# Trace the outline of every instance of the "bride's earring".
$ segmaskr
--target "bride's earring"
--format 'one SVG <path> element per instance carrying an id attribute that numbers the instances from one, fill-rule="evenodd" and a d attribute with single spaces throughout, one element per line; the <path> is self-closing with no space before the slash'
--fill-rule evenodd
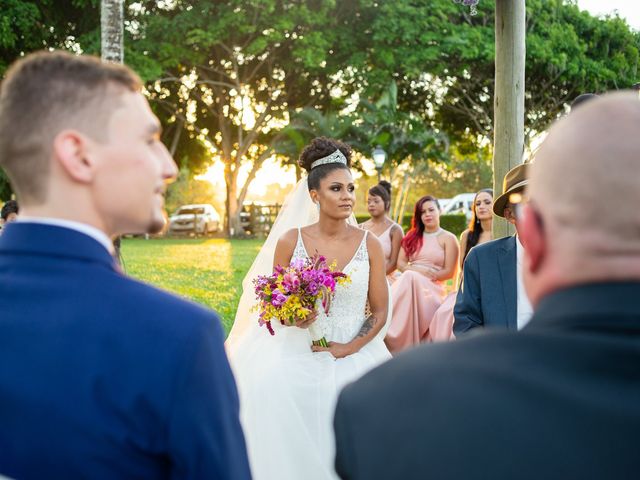
<path id="1" fill-rule="evenodd" d="M 317 200 L 316 204 L 318 212 L 320 212 L 320 202 L 318 201 Z"/>

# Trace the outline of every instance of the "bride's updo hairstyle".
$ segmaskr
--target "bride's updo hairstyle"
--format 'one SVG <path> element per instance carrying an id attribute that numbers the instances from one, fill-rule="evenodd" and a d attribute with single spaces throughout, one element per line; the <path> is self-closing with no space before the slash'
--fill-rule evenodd
<path id="1" fill-rule="evenodd" d="M 351 161 L 352 148 L 345 143 L 325 137 L 317 137 L 303 150 L 297 164 L 308 172 L 308 177 L 307 181 L 309 190 L 317 190 L 322 179 L 326 177 L 329 173 L 337 169 L 350 169 Z M 339 151 L 342 155 L 336 153 Z"/>

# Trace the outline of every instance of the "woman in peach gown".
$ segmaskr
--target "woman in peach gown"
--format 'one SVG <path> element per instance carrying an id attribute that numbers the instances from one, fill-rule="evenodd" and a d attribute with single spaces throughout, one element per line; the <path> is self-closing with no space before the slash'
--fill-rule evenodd
<path id="1" fill-rule="evenodd" d="M 444 294 L 442 282 L 454 277 L 457 270 L 459 248 L 456 236 L 440 227 L 440 207 L 436 197 L 424 196 L 416 204 L 411 228 L 402 241 L 402 247 L 399 254 L 398 269 L 402 273 L 392 286 L 392 320 L 384 342 L 393 354 L 428 339 L 430 324 L 436 311 L 442 302 Z"/>
<path id="2" fill-rule="evenodd" d="M 469 224 L 469 228 L 462 232 L 460 239 L 460 277 L 462 272 L 462 268 L 465 259 L 471 248 L 475 246 L 486 242 L 492 240 L 492 219 L 493 189 L 483 189 L 476 193 L 472 206 L 472 216 Z M 442 304 L 438 309 L 435 314 L 429 331 L 428 340 L 433 341 L 445 341 L 455 339 L 453 332 L 453 327 L 454 319 L 453 310 L 456 302 L 457 292 L 451 292 L 444 300 Z M 461 277 L 456 285 L 461 285 Z"/>
<path id="3" fill-rule="evenodd" d="M 367 208 L 371 218 L 360 225 L 363 229 L 367 230 L 376 235 L 382 246 L 385 257 L 387 278 L 391 284 L 397 277 L 398 273 L 396 269 L 403 233 L 401 226 L 392 220 L 388 214 L 391 203 L 391 184 L 383 180 L 369 189 L 367 199 Z"/>

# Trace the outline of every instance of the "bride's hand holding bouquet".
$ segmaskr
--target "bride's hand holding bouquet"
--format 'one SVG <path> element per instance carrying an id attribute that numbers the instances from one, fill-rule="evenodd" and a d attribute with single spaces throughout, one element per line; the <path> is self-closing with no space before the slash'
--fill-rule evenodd
<path id="1" fill-rule="evenodd" d="M 275 334 L 271 323 L 274 319 L 279 321 L 283 325 L 293 325 L 303 328 L 309 328 L 313 344 L 325 347 L 329 345 L 321 333 L 316 331 L 313 326 L 318 314 L 316 307 L 320 301 L 324 311 L 328 314 L 336 286 L 348 282 L 349 278 L 346 274 L 335 270 L 335 265 L 327 265 L 325 257 L 316 255 L 312 258 L 306 259 L 295 259 L 290 265 L 285 267 L 277 265 L 271 275 L 261 275 L 254 280 L 256 297 L 259 303 L 255 307 L 259 312 L 259 324 L 266 327 L 271 335 Z"/>

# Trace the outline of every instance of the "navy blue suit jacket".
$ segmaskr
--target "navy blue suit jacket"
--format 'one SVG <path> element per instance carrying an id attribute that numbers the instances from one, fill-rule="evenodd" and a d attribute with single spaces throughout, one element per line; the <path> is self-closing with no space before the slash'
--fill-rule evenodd
<path id="1" fill-rule="evenodd" d="M 7 226 L 0 239 L 0 474 L 21 479 L 113 478 L 245 479 L 250 477 L 244 439 L 239 422 L 237 390 L 223 348 L 223 333 L 216 313 L 119 274 L 107 250 L 90 236 L 65 228 L 28 223 L 15 223 Z"/>
<path id="2" fill-rule="evenodd" d="M 454 308 L 454 334 L 458 336 L 474 328 L 481 327 L 517 330 L 517 265 L 516 236 L 499 239 L 473 247 L 465 259 L 463 271 L 463 284 L 457 295 L 456 304 Z"/>
<path id="3" fill-rule="evenodd" d="M 492 480 L 633 480 L 638 479 L 638 433 L 640 429 L 640 331 L 640 282 L 595 284 L 572 287 L 546 296 L 537 306 L 531 321 L 520 331 L 487 331 L 452 342 L 428 344 L 404 352 L 346 387 L 340 395 L 335 414 L 336 448 L 336 470 L 343 480 L 433 479 Z"/>

